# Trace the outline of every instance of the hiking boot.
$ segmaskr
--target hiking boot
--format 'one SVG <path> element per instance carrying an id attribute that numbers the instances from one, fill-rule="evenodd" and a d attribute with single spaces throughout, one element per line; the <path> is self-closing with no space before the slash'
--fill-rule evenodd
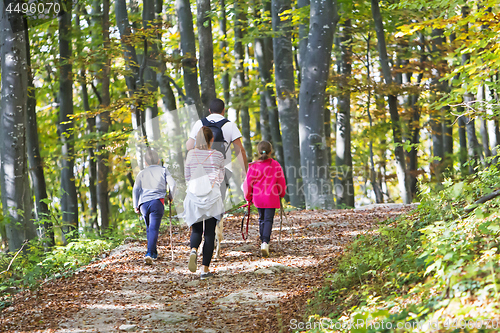
<path id="1" fill-rule="evenodd" d="M 151 255 L 152 258 L 155 262 L 158 258 L 158 253 L 155 253 Z"/>
<path id="2" fill-rule="evenodd" d="M 214 274 L 210 272 L 202 272 L 200 275 L 200 279 L 202 279 L 202 280 L 210 278 L 214 276 Z"/>
<path id="3" fill-rule="evenodd" d="M 194 250 L 192 250 L 189 257 L 188 268 L 193 273 L 197 271 L 197 252 Z"/>
<path id="4" fill-rule="evenodd" d="M 151 255 L 148 252 L 145 257 L 145 263 L 149 265 L 151 265 L 153 263 L 153 259 Z"/>
<path id="5" fill-rule="evenodd" d="M 269 245 L 267 243 L 263 242 L 261 245 L 261 255 L 264 257 L 268 257 L 269 255 Z"/>

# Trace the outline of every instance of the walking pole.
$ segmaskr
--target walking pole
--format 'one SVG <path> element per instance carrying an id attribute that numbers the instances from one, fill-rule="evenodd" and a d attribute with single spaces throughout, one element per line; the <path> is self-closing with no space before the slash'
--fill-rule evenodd
<path id="1" fill-rule="evenodd" d="M 285 216 L 285 220 L 292 233 L 292 240 L 294 240 L 294 233 L 293 226 L 289 221 L 287 215 L 284 211 L 283 209 L 283 213 Z M 281 200 L 280 203 L 281 205 Z"/>
<path id="2" fill-rule="evenodd" d="M 171 256 L 171 261 L 174 261 L 173 241 L 172 240 L 172 225 L 171 208 L 171 192 L 169 189 L 169 194 L 168 198 L 169 204 L 169 215 L 170 233 L 170 238 Z"/>
<path id="3" fill-rule="evenodd" d="M 282 200 L 280 198 L 280 221 L 279 236 L 279 240 L 278 242 L 279 246 L 280 251 L 281 249 L 281 236 L 282 230 L 283 214 Z"/>

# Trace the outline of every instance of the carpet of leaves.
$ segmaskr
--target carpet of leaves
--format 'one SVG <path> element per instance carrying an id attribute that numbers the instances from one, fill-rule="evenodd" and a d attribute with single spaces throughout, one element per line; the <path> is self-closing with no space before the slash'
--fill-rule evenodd
<path id="1" fill-rule="evenodd" d="M 324 284 L 324 275 L 332 271 L 335 258 L 340 255 L 348 242 L 357 234 L 369 231 L 380 221 L 401 214 L 402 209 L 369 209 L 371 210 L 299 211 L 288 213 L 288 220 L 283 221 L 281 248 L 278 247 L 279 215 L 275 217 L 270 258 L 261 258 L 257 217 L 253 214 L 248 241 L 243 241 L 240 232 L 240 216 L 228 217 L 225 221 L 221 257 L 212 261 L 211 270 L 216 274 L 213 279 L 199 280 L 199 274 L 189 272 L 187 268 L 187 257 L 189 241 L 189 229 L 182 227 L 174 226 L 173 244 L 174 256 L 172 261 L 168 229 L 163 229 L 158 242 L 160 257 L 152 266 L 144 265 L 145 241 L 133 241 L 107 254 L 105 258 L 96 261 L 69 277 L 50 281 L 33 291 L 26 291 L 17 295 L 11 306 L 0 312 L 0 332 L 116 332 L 123 324 L 136 325 L 134 331 L 147 332 L 288 332 L 291 319 L 303 320 L 307 300 L 312 297 L 314 290 Z M 228 295 L 242 290 L 269 293 L 279 293 L 279 300 L 272 302 L 237 302 L 225 307 L 216 301 Z M 173 324 L 148 318 L 148 314 L 164 311 L 175 312 L 191 316 L 188 320 Z M 255 274 L 255 270 L 268 267 L 274 264 L 279 264 L 296 269 L 272 274 Z"/>

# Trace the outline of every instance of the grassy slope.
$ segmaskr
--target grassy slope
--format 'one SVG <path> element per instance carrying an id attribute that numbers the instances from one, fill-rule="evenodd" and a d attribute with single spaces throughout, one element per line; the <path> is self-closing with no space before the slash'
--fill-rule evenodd
<path id="1" fill-rule="evenodd" d="M 427 325 L 417 329 L 416 322 L 425 323 L 440 331 L 482 331 L 499 331 L 500 323 L 500 305 L 498 300 L 500 255 L 498 250 L 500 226 L 500 197 L 477 207 L 470 213 L 465 213 L 465 208 L 476 199 L 498 187 L 500 176 L 496 168 L 480 173 L 476 180 L 454 183 L 446 181 L 442 190 L 423 193 L 421 203 L 417 210 L 396 220 L 383 222 L 377 231 L 372 234 L 359 236 L 352 244 L 336 265 L 336 271 L 327 278 L 326 285 L 311 302 L 309 308 L 309 318 L 311 322 L 323 320 L 324 327 L 339 328 L 341 323 L 352 321 L 359 324 L 378 320 L 379 325 L 360 325 L 342 331 L 361 332 L 420 332 L 431 331 Z M 315 328 L 309 332 L 325 332 L 330 330 Z M 398 321 L 401 329 L 397 329 Z"/>

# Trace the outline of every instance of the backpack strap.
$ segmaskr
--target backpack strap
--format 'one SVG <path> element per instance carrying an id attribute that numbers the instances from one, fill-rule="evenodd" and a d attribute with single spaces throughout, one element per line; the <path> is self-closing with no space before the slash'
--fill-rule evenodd
<path id="1" fill-rule="evenodd" d="M 207 126 L 214 125 L 218 127 L 218 128 L 222 130 L 222 128 L 226 123 L 231 122 L 226 118 L 222 119 L 222 120 L 215 122 L 216 121 L 212 121 L 208 120 L 205 116 L 205 118 L 202 118 L 201 121 L 203 125 L 203 126 Z"/>

